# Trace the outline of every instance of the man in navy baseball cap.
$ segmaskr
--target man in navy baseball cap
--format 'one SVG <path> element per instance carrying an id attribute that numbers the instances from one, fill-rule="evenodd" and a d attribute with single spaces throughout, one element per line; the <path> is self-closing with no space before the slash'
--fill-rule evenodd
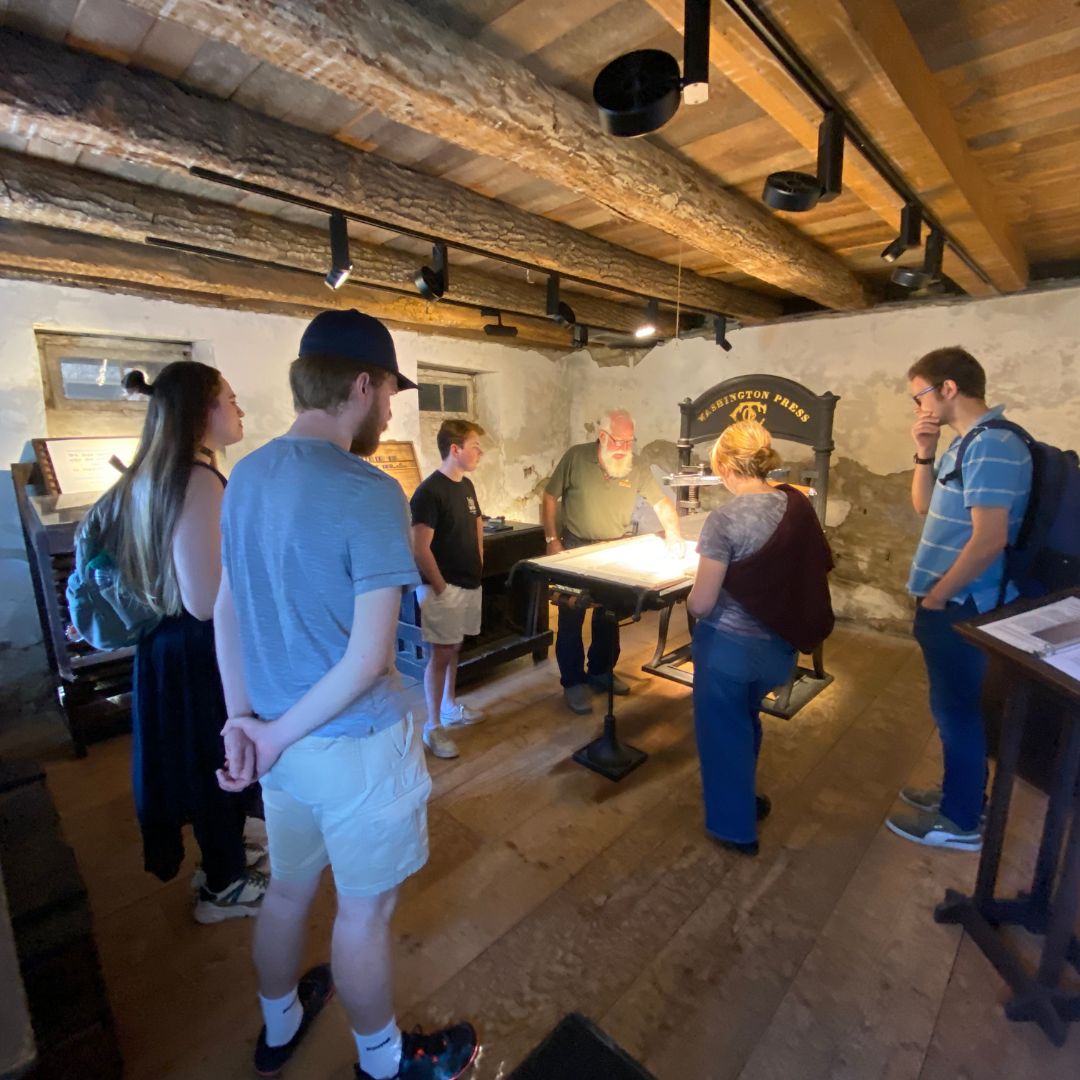
<path id="1" fill-rule="evenodd" d="M 384 369 L 396 376 L 398 390 L 417 389 L 417 385 L 400 373 L 392 337 L 382 322 L 355 309 L 324 311 L 314 317 L 302 336 L 299 349 L 300 358 L 317 354 L 332 356 Z"/>

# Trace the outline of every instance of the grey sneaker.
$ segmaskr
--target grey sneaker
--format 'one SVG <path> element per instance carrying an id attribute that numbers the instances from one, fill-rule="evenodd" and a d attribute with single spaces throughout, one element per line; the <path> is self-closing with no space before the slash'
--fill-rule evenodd
<path id="1" fill-rule="evenodd" d="M 630 694 L 630 686 L 613 672 L 601 675 L 590 677 L 589 682 L 594 691 L 601 693 L 607 693 L 610 684 L 615 696 L 624 696 Z"/>
<path id="2" fill-rule="evenodd" d="M 978 853 L 982 846 L 982 828 L 971 831 L 962 830 L 953 821 L 936 811 L 921 811 L 913 808 L 900 810 L 887 817 L 885 824 L 890 830 L 899 836 L 923 845 Z"/>
<path id="3" fill-rule="evenodd" d="M 899 797 L 909 805 L 919 810 L 930 812 L 935 812 L 940 809 L 943 798 L 943 788 L 939 787 L 924 788 L 904 787 L 899 793 Z"/>
<path id="4" fill-rule="evenodd" d="M 423 741 L 428 750 L 436 757 L 444 759 L 452 759 L 459 756 L 459 750 L 453 739 L 441 725 L 426 724 L 423 731 Z"/>
<path id="5" fill-rule="evenodd" d="M 244 844 L 246 868 L 250 870 L 263 870 L 268 854 L 267 843 L 245 837 Z M 192 890 L 201 889 L 206 883 L 206 874 L 201 865 L 194 872 L 190 884 Z"/>
<path id="6" fill-rule="evenodd" d="M 193 914 L 196 921 L 202 924 L 212 924 L 235 918 L 251 917 L 257 914 L 268 884 L 268 877 L 256 870 L 250 870 L 219 892 L 215 893 L 203 886 L 198 892 Z"/>
<path id="7" fill-rule="evenodd" d="M 584 684 L 579 684 L 563 688 L 566 703 L 573 712 L 580 715 L 586 715 L 592 712 L 591 696 L 588 687 Z"/>

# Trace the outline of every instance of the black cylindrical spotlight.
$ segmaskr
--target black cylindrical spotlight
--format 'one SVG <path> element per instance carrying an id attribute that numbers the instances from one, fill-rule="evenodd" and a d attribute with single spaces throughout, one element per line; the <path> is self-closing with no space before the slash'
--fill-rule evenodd
<path id="1" fill-rule="evenodd" d="M 834 110 L 827 110 L 819 127 L 817 175 L 796 171 L 784 171 L 771 174 L 767 177 L 763 188 L 762 199 L 772 209 L 794 212 L 804 212 L 814 208 L 821 201 L 829 201 L 842 193 L 842 173 L 844 142 L 844 118 Z"/>
<path id="2" fill-rule="evenodd" d="M 575 324 L 573 328 L 572 339 L 573 346 L 576 348 L 583 348 L 588 345 L 589 337 L 589 331 L 587 326 L 582 324 Z"/>
<path id="3" fill-rule="evenodd" d="M 559 273 L 552 273 L 548 275 L 546 301 L 546 316 L 560 326 L 570 327 L 574 325 L 576 321 L 575 313 L 569 304 L 560 300 L 560 289 L 561 281 Z"/>
<path id="4" fill-rule="evenodd" d="M 346 218 L 341 211 L 335 210 L 330 213 L 329 228 L 331 259 L 331 267 L 325 278 L 325 283 L 332 289 L 336 290 L 342 287 L 348 279 L 353 267 L 349 250 L 349 241 Z"/>
<path id="5" fill-rule="evenodd" d="M 635 51 L 618 57 L 604 67 L 594 81 L 593 96 L 599 112 L 600 126 L 605 133 L 619 137 L 638 137 L 656 130 L 668 122 L 678 109 L 680 101 L 681 80 L 678 62 L 671 54 L 655 49 Z"/>
<path id="6" fill-rule="evenodd" d="M 926 244 L 922 268 L 906 267 L 895 267 L 890 277 L 893 282 L 906 288 L 921 289 L 939 281 L 941 276 L 945 237 L 940 229 L 935 228 L 930 231 Z"/>
<path id="7" fill-rule="evenodd" d="M 881 258 L 888 263 L 892 263 L 906 251 L 918 247 L 921 242 L 922 211 L 920 205 L 912 203 L 906 203 L 902 211 L 899 235 L 881 252 Z"/>
<path id="8" fill-rule="evenodd" d="M 510 338 L 517 336 L 519 330 L 515 327 L 504 325 L 502 321 L 502 314 L 500 310 L 492 308 L 481 308 L 481 315 L 486 318 L 494 318 L 498 321 L 493 324 L 487 324 L 483 327 L 484 333 L 490 336 Z"/>
<path id="9" fill-rule="evenodd" d="M 725 352 L 730 352 L 734 346 L 727 340 L 727 316 L 719 315 L 714 317 L 714 337 L 715 343 L 721 347 Z"/>
<path id="10" fill-rule="evenodd" d="M 448 260 L 447 245 L 442 241 L 434 243 L 432 263 L 430 267 L 424 266 L 419 269 L 414 277 L 414 283 L 420 295 L 427 300 L 434 301 L 440 300 L 448 287 Z"/>

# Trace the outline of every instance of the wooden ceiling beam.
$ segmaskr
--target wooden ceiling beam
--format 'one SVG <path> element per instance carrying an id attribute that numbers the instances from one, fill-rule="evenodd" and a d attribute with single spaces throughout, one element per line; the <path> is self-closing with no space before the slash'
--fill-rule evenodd
<path id="1" fill-rule="evenodd" d="M 347 285 L 333 293 L 315 275 L 267 267 L 243 266 L 219 259 L 126 242 L 78 232 L 0 219 L 0 275 L 130 292 L 183 302 L 211 303 L 229 308 L 284 311 L 304 317 L 328 308 L 360 307 L 366 312 L 395 325 L 488 340 L 481 330 L 485 321 L 475 310 L 454 305 L 425 303 L 421 298 L 399 296 L 377 289 Z M 519 332 L 517 339 L 499 339 L 509 344 L 566 349 L 565 334 L 546 320 L 512 319 Z"/>
<path id="2" fill-rule="evenodd" d="M 648 141 L 611 138 L 602 135 L 594 107 L 560 89 L 549 86 L 525 68 L 429 20 L 403 0 L 383 0 L 368 4 L 315 4 L 299 0 L 134 0 L 133 5 L 230 44 L 264 61 L 314 81 L 361 106 L 373 106 L 390 119 L 484 154 L 511 162 L 526 171 L 598 201 L 619 215 L 687 240 L 751 276 L 836 309 L 866 308 L 873 300 L 867 286 L 839 260 L 744 196 L 726 190 L 702 170 Z"/>
<path id="3" fill-rule="evenodd" d="M 884 154 L 892 162 L 956 241 L 961 244 L 1000 292 L 1023 290 L 1029 280 L 1027 259 L 991 185 L 964 138 L 939 83 L 925 61 L 893 0 L 817 0 L 812 4 L 790 0 L 768 0 L 767 11 Z M 946 271 L 955 270 L 958 260 L 953 259 Z"/>
<path id="4" fill-rule="evenodd" d="M 710 40 L 710 62 L 712 67 L 737 87 L 809 153 L 816 156 L 821 111 L 725 3 L 713 4 Z M 844 187 L 893 228 L 897 230 L 903 201 L 863 155 L 850 139 L 845 146 Z M 971 296 L 994 296 L 998 289 L 975 273 L 947 247 L 944 260 L 944 272 Z M 646 0 L 676 30 L 682 33 L 684 9 L 683 0 Z M 820 58 L 818 72 L 828 82 L 830 56 Z M 797 45 L 804 45 L 796 25 L 791 30 Z M 800 5 L 800 18 L 806 15 L 806 5 Z"/>
<path id="5" fill-rule="evenodd" d="M 329 269 L 328 233 L 318 229 L 98 173 L 24 155 L 0 151 L 0 216 L 60 228 L 73 229 L 138 244 L 149 237 L 319 273 Z M 445 300 L 544 318 L 546 307 L 546 290 L 521 280 L 484 274 L 468 268 L 451 266 Z M 404 251 L 350 241 L 354 280 L 360 283 L 411 292 L 419 260 Z M 631 333 L 641 321 L 641 307 L 575 293 L 571 303 L 581 323 Z M 660 333 L 669 337 L 674 331 L 674 320 L 663 312 Z M 570 342 L 570 330 L 556 328 L 564 345 Z M 441 305 L 421 300 L 427 307 Z"/>
<path id="6" fill-rule="evenodd" d="M 442 179 L 425 176 L 327 137 L 299 129 L 229 103 L 190 93 L 168 80 L 0 28 L 0 130 L 39 137 L 186 175 L 195 166 L 256 183 L 290 195 L 386 222 L 388 226 L 436 234 L 446 241 L 646 295 L 732 315 L 744 322 L 760 322 L 780 315 L 780 305 L 775 300 L 642 256 L 571 227 L 525 212 Z"/>

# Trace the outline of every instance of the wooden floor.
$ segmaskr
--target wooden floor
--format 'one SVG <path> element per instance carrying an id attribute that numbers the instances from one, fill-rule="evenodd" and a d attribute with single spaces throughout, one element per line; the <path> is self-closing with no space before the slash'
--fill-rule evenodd
<path id="1" fill-rule="evenodd" d="M 520 661 L 466 697 L 485 708 L 488 721 L 460 734 L 461 758 L 430 762 L 436 785 L 430 811 L 431 861 L 405 888 L 397 917 L 399 1020 L 428 1026 L 465 1015 L 476 1020 L 485 1047 L 474 1076 L 503 1077 L 568 1010 L 585 1012 L 661 1080 L 811 1080 L 815 1078 L 914 1080 L 1080 1077 L 1080 1032 L 1058 1051 L 1036 1029 L 1004 1020 L 1005 985 L 959 929 L 935 925 L 930 913 L 947 886 L 971 887 L 977 857 L 922 848 L 894 837 L 881 825 L 902 783 L 936 780 L 939 750 L 926 712 L 923 667 L 910 641 L 846 628 L 837 630 L 825 656 L 836 682 L 791 722 L 767 719 L 759 781 L 774 801 L 757 860 L 723 853 L 703 835 L 688 690 L 639 672 L 655 641 L 654 619 L 626 630 L 622 663 L 634 693 L 616 704 L 621 732 L 652 756 L 633 776 L 616 785 L 568 761 L 572 751 L 592 737 L 600 717 L 577 718 L 564 709 L 554 665 Z M 49 784 L 89 888 L 105 974 L 131 1080 L 247 1080 L 259 1021 L 249 954 L 250 920 L 202 928 L 190 919 L 190 858 L 183 875 L 166 886 L 142 872 L 127 773 L 129 741 L 119 738 L 92 748 L 88 760 L 51 763 Z M 287 1072 L 293 1077 L 349 1080 L 354 1049 L 343 1012 L 334 1004 Z M 1005 879 L 1017 886 L 1031 869 L 1042 799 L 1023 785 L 1015 798 Z M 311 962 L 327 958 L 333 900 L 326 887 L 312 924 Z"/>

